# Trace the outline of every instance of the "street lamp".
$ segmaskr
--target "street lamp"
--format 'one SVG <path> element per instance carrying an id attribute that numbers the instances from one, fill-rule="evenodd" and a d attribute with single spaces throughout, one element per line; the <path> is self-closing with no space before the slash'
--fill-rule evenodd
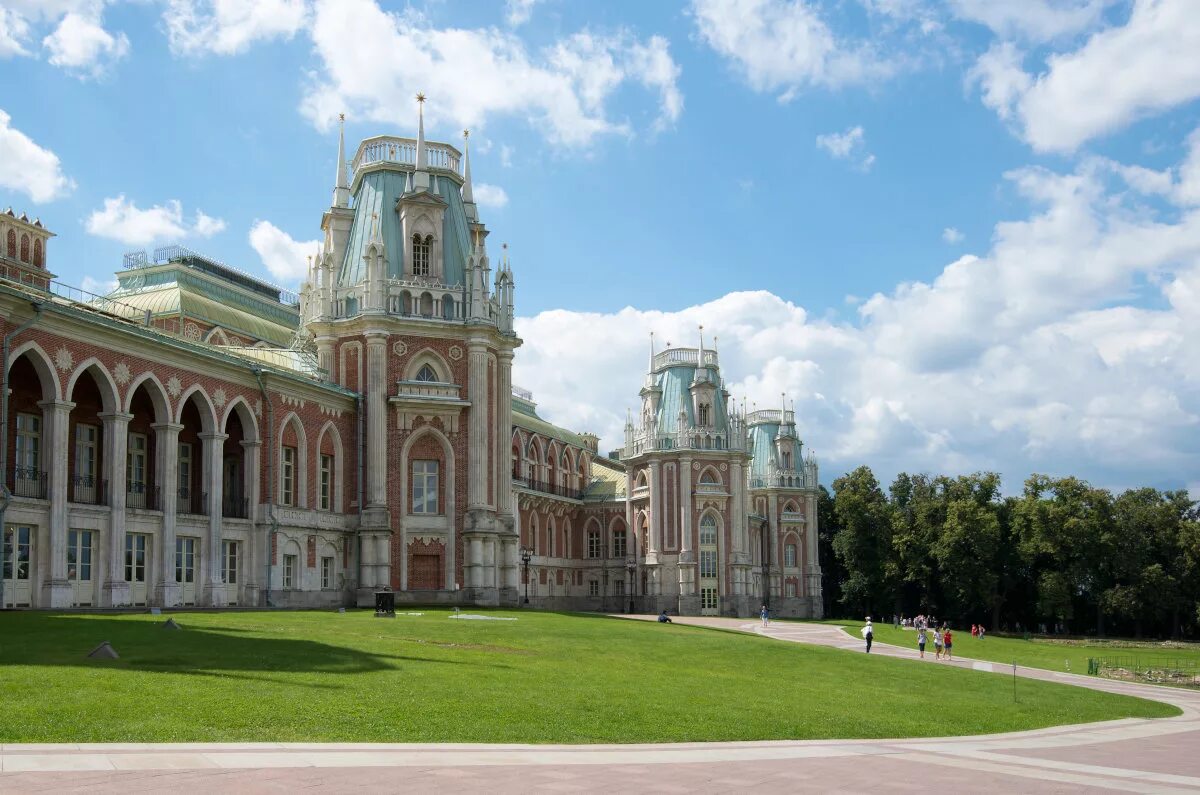
<path id="1" fill-rule="evenodd" d="M 520 553 L 521 559 L 524 566 L 525 592 L 524 599 L 524 604 L 529 605 L 529 565 L 533 555 L 533 551 L 528 547 L 520 547 Z"/>
<path id="2" fill-rule="evenodd" d="M 636 560 L 632 557 L 627 558 L 625 566 L 629 576 L 629 614 L 633 614 L 634 610 L 635 574 L 637 565 Z"/>
<path id="3" fill-rule="evenodd" d="M 771 553 L 771 541 L 768 522 L 764 521 L 761 525 L 761 530 L 760 534 L 763 541 L 763 574 L 764 592 L 763 603 L 769 610 L 770 604 L 770 575 Z"/>

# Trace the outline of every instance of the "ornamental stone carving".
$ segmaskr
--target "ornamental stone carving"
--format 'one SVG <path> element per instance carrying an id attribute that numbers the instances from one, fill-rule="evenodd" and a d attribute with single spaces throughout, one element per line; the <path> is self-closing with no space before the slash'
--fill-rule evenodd
<path id="1" fill-rule="evenodd" d="M 457 345 L 452 345 L 448 352 L 449 358 L 454 361 L 460 361 L 463 357 L 463 351 L 461 347 Z"/>
<path id="2" fill-rule="evenodd" d="M 693 470 L 698 471 L 701 469 L 701 464 L 698 462 L 693 462 L 692 466 Z"/>
<path id="3" fill-rule="evenodd" d="M 393 352 L 395 356 L 402 357 L 406 355 L 408 351 L 408 346 L 404 341 L 400 340 L 393 343 Z"/>
<path id="4" fill-rule="evenodd" d="M 723 461 L 720 465 L 720 469 L 723 473 L 724 472 L 728 470 L 728 464 L 724 462 Z"/>
<path id="5" fill-rule="evenodd" d="M 129 382 L 131 378 L 131 374 L 130 369 L 126 362 L 122 361 L 117 364 L 114 369 L 113 374 L 114 379 L 118 384 L 123 386 Z"/>
<path id="6" fill-rule="evenodd" d="M 69 370 L 73 367 L 74 363 L 73 357 L 69 350 L 65 346 L 59 348 L 55 355 L 55 364 L 59 370 L 65 372 Z"/>
<path id="7" fill-rule="evenodd" d="M 195 323 L 190 321 L 185 324 L 183 334 L 186 339 L 193 340 L 200 340 L 202 336 L 202 332 L 200 327 Z"/>
<path id="8" fill-rule="evenodd" d="M 177 398 L 180 394 L 182 390 L 182 385 L 178 377 L 173 376 L 167 381 L 166 389 L 172 398 Z"/>
<path id="9" fill-rule="evenodd" d="M 212 400 L 214 404 L 218 409 L 222 408 L 227 403 L 228 399 L 225 390 L 222 388 L 217 388 L 212 395 Z"/>

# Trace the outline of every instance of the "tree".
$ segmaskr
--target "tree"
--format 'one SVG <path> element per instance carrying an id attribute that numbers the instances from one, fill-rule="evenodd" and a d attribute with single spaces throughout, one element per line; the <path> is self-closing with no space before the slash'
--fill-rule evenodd
<path id="1" fill-rule="evenodd" d="M 862 466 L 834 482 L 834 505 L 838 528 L 833 539 L 834 552 L 846 569 L 846 578 L 842 587 L 844 605 L 860 607 L 865 614 L 870 614 L 875 607 L 881 607 L 891 594 L 886 577 L 885 565 L 891 552 L 891 522 L 890 509 L 877 481 L 869 467 Z"/>
<path id="2" fill-rule="evenodd" d="M 999 477 L 993 473 L 959 477 L 955 480 L 939 479 L 946 498 L 945 519 L 932 549 L 949 602 L 951 612 L 961 617 L 980 614 L 992 607 L 997 595 L 998 576 L 997 561 L 1002 536 L 998 508 Z"/>
<path id="3" fill-rule="evenodd" d="M 845 566 L 834 552 L 833 540 L 838 528 L 834 498 L 824 486 L 820 486 L 817 501 L 818 525 L 818 557 L 822 572 L 822 592 L 825 616 L 833 615 L 835 605 L 842 601 L 842 586 L 846 576 Z"/>

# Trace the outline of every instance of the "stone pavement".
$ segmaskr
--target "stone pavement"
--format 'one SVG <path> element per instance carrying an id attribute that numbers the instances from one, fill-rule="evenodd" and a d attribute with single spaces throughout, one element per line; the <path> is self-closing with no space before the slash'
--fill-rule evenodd
<path id="1" fill-rule="evenodd" d="M 1178 705 L 1185 713 L 1177 718 L 1154 720 L 1131 719 L 1000 735 L 937 739 L 559 746 L 372 744 L 270 744 L 0 745 L 0 792 L 153 792 L 191 788 L 211 792 L 281 792 L 310 787 L 332 792 L 424 792 L 582 792 L 599 790 L 678 793 L 759 791 L 914 792 L 940 788 L 955 792 L 1200 792 L 1200 693 L 1020 668 L 1018 675 L 1153 698 Z M 810 643 L 862 651 L 863 643 L 831 626 L 779 623 L 764 628 L 757 622 L 720 618 L 680 618 L 677 622 L 757 633 L 783 641 Z M 915 659 L 915 651 L 876 643 L 872 653 Z M 930 663 L 974 668 L 976 660 Z"/>

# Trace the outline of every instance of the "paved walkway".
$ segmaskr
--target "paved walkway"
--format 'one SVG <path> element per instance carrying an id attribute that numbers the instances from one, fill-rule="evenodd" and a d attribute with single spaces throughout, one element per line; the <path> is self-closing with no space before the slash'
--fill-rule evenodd
<path id="1" fill-rule="evenodd" d="M 1200 693 L 1021 668 L 1017 675 L 1154 698 L 1181 706 L 1183 716 L 1152 721 L 1133 719 L 1008 734 L 945 739 L 576 746 L 365 744 L 269 744 L 0 745 L 0 792 L 153 792 L 191 788 L 208 792 L 284 792 L 303 787 L 335 792 L 442 791 L 532 792 L 638 791 L 666 793 L 817 790 L 831 792 L 928 791 L 931 786 L 954 792 L 1200 792 Z M 720 618 L 676 618 L 676 622 L 753 632 L 786 641 L 862 650 L 862 643 L 830 626 L 778 623 L 764 629 L 758 622 Z M 876 643 L 872 653 L 915 659 L 915 651 Z M 969 667 L 991 665 L 970 660 L 935 662 L 929 664 Z"/>

